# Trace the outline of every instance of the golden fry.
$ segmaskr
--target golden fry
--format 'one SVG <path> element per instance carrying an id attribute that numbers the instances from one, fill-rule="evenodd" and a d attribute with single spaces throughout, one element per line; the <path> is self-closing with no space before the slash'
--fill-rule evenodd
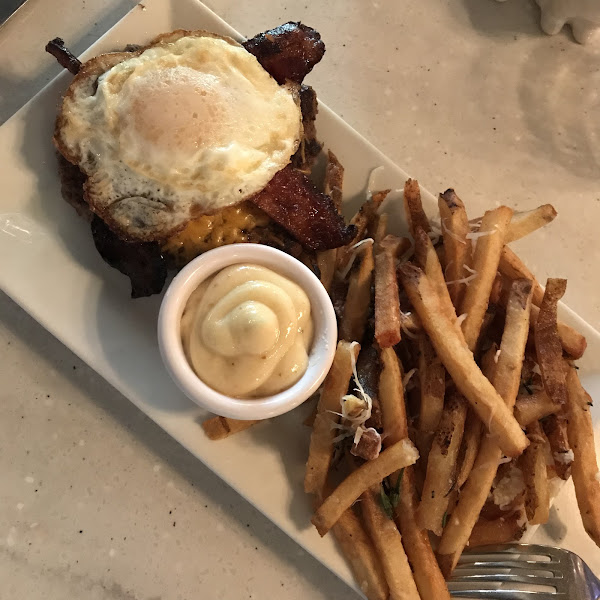
<path id="1" fill-rule="evenodd" d="M 542 427 L 548 441 L 554 462 L 554 466 L 557 474 L 562 480 L 568 480 L 571 475 L 571 462 L 570 460 L 571 450 L 568 439 L 567 426 L 567 419 L 561 409 L 557 414 L 553 414 L 547 418 L 542 423 Z"/>
<path id="2" fill-rule="evenodd" d="M 568 399 L 566 410 L 568 418 L 568 434 L 574 457 L 572 468 L 572 476 L 579 508 L 585 530 L 594 542 L 600 547 L 600 480 L 594 441 L 594 431 L 590 412 L 592 404 L 591 399 L 581 385 L 575 368 L 568 366 L 567 375 Z"/>
<path id="3" fill-rule="evenodd" d="M 418 425 L 419 430 L 423 432 L 434 432 L 438 427 L 444 406 L 445 384 L 445 368 L 436 354 L 431 344 L 425 335 L 421 335 L 418 340 L 419 352 L 418 374 L 420 381 L 420 409 Z"/>
<path id="4" fill-rule="evenodd" d="M 327 165 L 326 165 L 324 185 L 324 193 L 330 196 L 339 212 L 340 212 L 342 204 L 343 181 L 344 175 L 344 168 L 333 152 L 328 151 Z"/>
<path id="5" fill-rule="evenodd" d="M 333 442 L 336 432 L 333 426 L 338 422 L 338 414 L 341 408 L 341 398 L 346 394 L 350 378 L 352 374 L 352 355 L 356 359 L 360 350 L 360 345 L 347 342 L 339 341 L 332 366 L 325 380 L 319 401 L 310 442 L 309 456 L 307 461 L 304 485 L 305 492 L 316 494 L 319 499 L 323 496 L 326 484 L 333 451 Z"/>
<path id="6" fill-rule="evenodd" d="M 557 212 L 551 204 L 546 204 L 529 211 L 515 213 L 511 221 L 506 237 L 506 244 L 515 241 L 550 223 L 557 216 Z"/>
<path id="7" fill-rule="evenodd" d="M 457 282 L 466 278 L 468 274 L 465 265 L 470 266 L 471 260 L 471 245 L 467 237 L 470 231 L 468 219 L 464 204 L 452 189 L 448 189 L 444 193 L 439 195 L 438 201 L 445 254 L 445 278 L 449 283 L 448 288 L 453 305 L 459 308 L 466 288 L 466 284 Z"/>
<path id="8" fill-rule="evenodd" d="M 401 254 L 410 246 L 410 242 L 405 238 L 398 238 L 394 236 L 388 235 L 376 246 L 375 261 L 375 337 L 380 347 L 384 348 L 396 345 L 401 340 L 400 307 L 395 265 L 397 257 Z"/>
<path id="9" fill-rule="evenodd" d="M 379 397 L 382 414 L 383 430 L 387 433 L 386 440 L 390 443 L 395 443 L 408 436 L 408 430 L 402 376 L 398 359 L 393 348 L 382 348 L 380 352 L 381 368 L 379 380 Z"/>
<path id="10" fill-rule="evenodd" d="M 519 279 L 527 279 L 532 281 L 533 291 L 532 303 L 537 306 L 540 306 L 544 294 L 544 290 L 531 272 L 522 261 L 508 246 L 504 246 L 501 256 L 498 269 L 500 273 L 512 280 Z"/>
<path id="11" fill-rule="evenodd" d="M 417 226 L 413 235 L 415 242 L 414 256 L 415 262 L 423 271 L 429 280 L 439 298 L 440 302 L 447 317 L 452 321 L 456 321 L 456 312 L 448 291 L 442 268 L 436 252 L 430 239 L 426 232 L 419 226 Z"/>
<path id="12" fill-rule="evenodd" d="M 529 524 L 542 524 L 547 522 L 549 514 L 550 499 L 546 463 L 546 446 L 547 442 L 538 422 L 534 422 L 527 427 L 527 432 L 532 444 L 525 451 L 519 462 L 525 483 L 525 508 Z"/>
<path id="13" fill-rule="evenodd" d="M 316 253 L 316 260 L 320 275 L 320 281 L 328 292 L 330 291 L 335 273 L 337 252 L 337 249 L 331 249 Z"/>
<path id="14" fill-rule="evenodd" d="M 348 562 L 361 590 L 368 600 L 388 600 L 389 592 L 381 562 L 372 542 L 360 521 L 352 509 L 348 509 L 341 516 L 331 530 Z"/>
<path id="15" fill-rule="evenodd" d="M 261 421 L 255 420 L 237 420 L 219 416 L 215 416 L 202 422 L 202 426 L 208 438 L 212 440 L 220 440 L 247 429 Z"/>
<path id="16" fill-rule="evenodd" d="M 384 478 L 405 467 L 414 464 L 418 458 L 418 452 L 410 440 L 404 439 L 382 451 L 377 458 L 364 463 L 341 482 L 331 495 L 326 498 L 315 513 L 312 520 L 320 535 L 324 536 L 340 517 L 358 498 L 363 492 L 371 487 L 380 483 Z"/>
<path id="17" fill-rule="evenodd" d="M 526 530 L 526 520 L 522 509 L 492 520 L 480 518 L 473 529 L 468 544 L 469 549 L 481 546 L 509 543 L 519 540 Z"/>
<path id="18" fill-rule="evenodd" d="M 373 238 L 376 244 L 382 241 L 385 237 L 387 233 L 387 229 L 388 221 L 389 217 L 387 213 L 380 214 L 378 213 L 375 218 L 373 224 L 373 229 L 371 237 Z"/>
<path id="19" fill-rule="evenodd" d="M 409 467 L 404 470 L 402 485 L 400 491 L 400 499 L 395 511 L 395 520 L 401 533 L 406 553 L 413 572 L 413 576 L 422 600 L 450 600 L 450 594 L 432 548 L 428 532 L 418 526 L 416 516 L 417 499 L 415 489 L 413 467 Z"/>
<path id="20" fill-rule="evenodd" d="M 402 544 L 402 538 L 394 522 L 383 511 L 379 504 L 378 487 L 364 492 L 361 497 L 361 509 L 366 528 L 369 533 L 377 551 L 385 573 L 390 593 L 389 600 L 420 600 L 420 598 L 407 557 Z"/>
<path id="21" fill-rule="evenodd" d="M 467 415 L 465 430 L 463 437 L 463 444 L 462 459 L 456 479 L 456 489 L 462 488 L 468 478 L 475 463 L 476 458 L 480 448 L 481 439 L 483 434 L 483 425 L 481 421 L 474 412 L 472 408 L 470 408 Z"/>
<path id="22" fill-rule="evenodd" d="M 474 528 L 491 489 L 502 454 L 497 442 L 493 437 L 484 436 L 473 468 L 460 494 L 459 500 L 444 529 L 438 549 L 438 557 L 445 577 L 450 576 Z M 509 413 L 512 412 L 520 384 L 520 376 L 529 330 L 529 320 L 531 300 L 531 282 L 524 280 L 517 280 L 512 285 L 507 304 L 505 326 L 496 367 L 493 376 L 493 385 L 502 398 Z"/>
<path id="23" fill-rule="evenodd" d="M 439 426 L 433 439 L 427 462 L 427 467 L 421 500 L 417 512 L 418 523 L 421 528 L 430 530 L 437 535 L 441 535 L 443 526 L 443 520 L 448 508 L 449 496 L 455 484 L 456 476 L 457 461 L 463 435 L 467 410 L 466 401 L 455 391 L 446 400 Z"/>
<path id="24" fill-rule="evenodd" d="M 373 248 L 372 244 L 366 244 L 357 251 L 360 253 L 351 272 L 346 301 L 340 327 L 340 338 L 349 341 L 362 341 L 370 306 L 372 280 L 374 267 Z"/>
<path id="25" fill-rule="evenodd" d="M 584 336 L 571 327 L 559 321 L 557 325 L 559 338 L 564 351 L 573 359 L 577 359 L 582 357 L 587 346 L 587 342 Z M 531 325 L 534 329 L 540 310 L 538 307 L 532 304 L 531 313 Z"/>
<path id="26" fill-rule="evenodd" d="M 531 423 L 537 421 L 557 412 L 562 409 L 561 405 L 551 400 L 544 390 L 537 390 L 531 394 L 527 393 L 521 394 L 517 397 L 514 414 L 521 427 L 525 427 Z"/>
<path id="27" fill-rule="evenodd" d="M 534 335 L 537 359 L 540 369 L 545 391 L 555 403 L 564 404 L 567 396 L 566 381 L 566 372 L 562 355 L 562 346 L 559 338 L 557 324 L 557 303 L 566 291 L 566 279 L 548 279 L 544 297 L 534 329 Z"/>
<path id="28" fill-rule="evenodd" d="M 499 445 L 508 456 L 518 456 L 528 444 L 526 437 L 501 397 L 481 372 L 474 360 L 473 355 L 455 331 L 453 325 L 443 312 L 438 298 L 423 271 L 407 263 L 399 266 L 398 271 L 405 289 L 426 330 L 437 353 L 458 389 L 471 404 L 481 420 L 493 435 L 497 436 Z"/>
<path id="29" fill-rule="evenodd" d="M 405 182 L 404 189 L 403 199 L 406 219 L 410 233 L 414 238 L 415 232 L 417 227 L 421 227 L 425 232 L 429 232 L 431 228 L 422 206 L 421 195 L 418 180 L 409 179 Z"/>
<path id="30" fill-rule="evenodd" d="M 512 210 L 504 205 L 494 210 L 486 212 L 482 220 L 479 234 L 487 233 L 479 237 L 473 253 L 473 268 L 475 277 L 467 287 L 459 313 L 467 315 L 461 325 L 469 350 L 474 351 L 478 340 L 485 313 L 487 309 L 492 288 L 497 272 L 506 232 L 512 216 Z"/>

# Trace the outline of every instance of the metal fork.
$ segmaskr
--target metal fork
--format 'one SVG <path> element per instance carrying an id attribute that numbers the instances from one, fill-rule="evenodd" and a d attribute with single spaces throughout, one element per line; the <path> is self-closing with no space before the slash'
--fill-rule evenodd
<path id="1" fill-rule="evenodd" d="M 452 597 L 460 598 L 494 600 L 600 600 L 600 581 L 578 555 L 564 549 L 530 544 L 502 544 L 481 547 L 463 554 L 448 584 Z"/>

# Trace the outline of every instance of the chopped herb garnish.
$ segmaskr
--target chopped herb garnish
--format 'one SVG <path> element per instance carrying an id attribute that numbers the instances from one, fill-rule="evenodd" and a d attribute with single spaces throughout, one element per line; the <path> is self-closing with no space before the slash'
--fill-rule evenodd
<path id="1" fill-rule="evenodd" d="M 448 516 L 448 512 L 446 510 L 442 518 L 442 528 L 445 528 L 447 521 Z"/>
<path id="2" fill-rule="evenodd" d="M 383 510 L 390 519 L 393 519 L 394 510 L 398 504 L 402 487 L 402 480 L 404 469 L 401 469 L 395 484 L 392 488 L 389 478 L 383 479 L 380 490 L 380 499 Z"/>

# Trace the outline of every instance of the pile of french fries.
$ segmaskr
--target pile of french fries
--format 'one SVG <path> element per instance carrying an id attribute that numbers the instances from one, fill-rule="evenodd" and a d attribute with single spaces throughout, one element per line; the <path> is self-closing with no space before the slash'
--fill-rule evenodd
<path id="1" fill-rule="evenodd" d="M 314 416 L 304 486 L 314 501 L 313 523 L 321 536 L 331 531 L 349 562 L 361 590 L 370 600 L 397 599 L 439 600 L 450 597 L 446 584 L 465 547 L 518 540 L 528 526 L 547 522 L 554 480 L 572 477 L 583 524 L 590 537 L 600 546 L 600 482 L 590 413 L 591 399 L 580 384 L 574 361 L 584 355 L 585 337 L 557 319 L 557 303 L 566 290 L 566 280 L 549 278 L 544 289 L 508 245 L 551 222 L 557 214 L 549 204 L 521 214 L 503 205 L 480 217 L 469 221 L 465 206 L 452 189 L 439 195 L 439 215 L 430 220 L 423 210 L 417 181 L 406 181 L 403 200 L 409 237 L 387 234 L 387 215 L 380 209 L 388 191 L 373 194 L 352 219 L 358 234 L 349 246 L 314 256 L 315 267 L 331 296 L 339 321 L 339 342 L 332 367 L 322 387 Z M 341 199 L 343 168 L 330 152 L 324 189 Z M 245 428 L 216 417 L 204 426 L 218 438 Z"/>

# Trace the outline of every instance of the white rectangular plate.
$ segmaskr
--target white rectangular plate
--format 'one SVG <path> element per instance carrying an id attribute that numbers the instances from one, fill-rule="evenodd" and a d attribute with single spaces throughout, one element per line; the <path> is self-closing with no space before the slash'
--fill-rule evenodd
<path id="1" fill-rule="evenodd" d="M 165 430 L 327 567 L 354 587 L 353 579 L 331 536 L 321 539 L 310 524 L 310 502 L 301 489 L 310 431 L 301 424 L 306 410 L 302 407 L 272 423 L 266 423 L 217 444 L 206 439 L 198 423 L 207 415 L 184 397 L 168 377 L 158 353 L 155 329 L 160 297 L 130 301 L 128 280 L 99 259 L 88 227 L 62 199 L 51 138 L 57 105 L 72 76 L 65 72 L 46 87 L 0 129 L 0 161 L 3 171 L 3 191 L 0 201 L 0 286 L 21 306 Z M 137 7 L 87 51 L 83 58 L 124 47 L 127 43 L 144 43 L 157 34 L 179 28 L 204 29 L 241 38 L 237 33 L 196 0 L 148 1 Z M 321 104 L 317 125 L 320 139 L 337 154 L 346 169 L 345 191 L 350 213 L 363 199 L 369 174 L 380 165 L 375 187 L 401 188 L 407 175 L 326 107 Z M 600 375 L 596 367 L 600 353 L 600 335 L 564 306 L 561 316 L 587 336 L 589 347 L 580 369 L 591 393 L 600 399 Z M 574 517 L 561 544 L 582 553 L 596 571 L 600 573 L 600 555 Z M 577 512 L 572 491 L 567 485 L 556 502 L 566 511 Z M 402 218 L 392 200 L 389 207 L 398 229 L 402 230 Z M 434 212 L 434 196 L 424 193 L 426 207 Z M 598 411 L 593 415 L 598 430 Z M 535 539 L 545 540 L 539 532 Z"/>

